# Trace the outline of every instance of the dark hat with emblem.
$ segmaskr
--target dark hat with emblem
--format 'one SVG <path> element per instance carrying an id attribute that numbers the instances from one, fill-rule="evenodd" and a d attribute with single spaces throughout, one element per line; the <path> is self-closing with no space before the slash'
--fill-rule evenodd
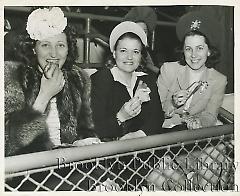
<path id="1" fill-rule="evenodd" d="M 157 16 L 155 12 L 151 7 L 144 6 L 140 6 L 138 7 L 134 7 L 125 15 L 124 20 L 127 21 L 140 22 L 144 22 L 147 26 L 149 31 L 151 32 L 155 29 L 157 18 Z"/>
<path id="2" fill-rule="evenodd" d="M 176 26 L 176 31 L 179 41 L 183 41 L 185 34 L 191 31 L 198 31 L 205 35 L 208 39 L 212 45 L 216 46 L 217 44 L 220 40 L 219 36 L 220 32 L 220 25 L 219 23 L 214 17 L 211 13 L 202 11 L 194 11 L 186 14 L 181 17 L 178 22 Z"/>

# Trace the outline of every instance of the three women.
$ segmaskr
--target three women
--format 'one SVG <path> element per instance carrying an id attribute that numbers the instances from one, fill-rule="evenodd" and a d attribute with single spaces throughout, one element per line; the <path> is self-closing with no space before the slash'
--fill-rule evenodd
<path id="1" fill-rule="evenodd" d="M 93 120 L 90 104 L 90 81 L 83 70 L 73 64 L 77 56 L 76 40 L 72 31 L 67 25 L 66 19 L 59 8 L 53 8 L 49 10 L 45 8 L 36 10 L 29 16 L 27 27 L 28 35 L 20 37 L 18 51 L 18 55 L 22 63 L 19 67 L 11 66 L 5 66 L 5 119 L 6 155 L 11 155 L 26 152 L 50 149 L 59 145 L 76 143 L 86 137 L 95 137 L 94 142 L 100 142 L 93 131 L 94 125 L 98 136 L 103 140 L 123 139 L 132 138 L 148 135 L 161 133 L 164 117 L 161 104 L 167 118 L 163 126 L 168 128 L 186 122 L 187 128 L 192 129 L 214 125 L 216 122 L 218 109 L 221 105 L 226 84 L 226 77 L 212 68 L 206 68 L 213 65 L 217 55 L 216 51 L 212 44 L 214 38 L 209 27 L 212 23 L 200 14 L 189 14 L 180 19 L 177 25 L 177 35 L 184 42 L 182 47 L 184 56 L 182 61 L 171 63 L 165 63 L 161 68 L 161 73 L 158 79 L 158 94 L 156 84 L 151 74 L 136 71 L 142 60 L 146 55 L 147 38 L 145 33 L 136 23 L 127 21 L 121 23 L 114 28 L 110 36 L 110 48 L 116 63 L 112 69 L 103 69 L 92 76 L 92 98 Z M 37 15 L 41 13 L 49 16 L 47 22 Z"/>

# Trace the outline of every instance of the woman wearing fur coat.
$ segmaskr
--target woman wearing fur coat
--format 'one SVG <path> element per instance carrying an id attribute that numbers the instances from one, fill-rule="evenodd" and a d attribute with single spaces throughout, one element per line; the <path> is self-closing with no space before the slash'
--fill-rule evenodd
<path id="1" fill-rule="evenodd" d="M 74 65 L 77 55 L 76 39 L 72 29 L 67 26 L 67 20 L 60 8 L 55 7 L 51 9 L 44 8 L 35 10 L 29 15 L 26 29 L 28 34 L 19 36 L 16 48 L 17 54 L 21 63 L 16 65 L 12 63 L 5 63 L 5 156 L 48 150 L 58 146 L 75 145 L 81 144 L 84 138 L 91 137 L 91 144 L 100 142 L 93 131 L 92 112 L 90 106 L 90 81 L 86 73 L 80 68 Z"/>

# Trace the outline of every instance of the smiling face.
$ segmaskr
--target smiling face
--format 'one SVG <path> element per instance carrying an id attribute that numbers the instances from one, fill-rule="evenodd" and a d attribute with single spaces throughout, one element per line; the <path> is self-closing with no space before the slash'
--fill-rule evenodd
<path id="1" fill-rule="evenodd" d="M 117 67 L 121 70 L 128 73 L 131 73 L 136 70 L 140 63 L 142 54 L 141 56 L 142 45 L 140 41 L 140 40 L 133 38 L 128 37 L 124 37 L 124 38 L 119 40 L 117 43 L 116 49 L 113 52 L 113 56 L 116 62 Z"/>
<path id="2" fill-rule="evenodd" d="M 206 66 L 205 64 L 207 60 L 207 58 L 210 54 L 210 51 L 207 44 L 206 43 L 204 36 L 198 35 L 190 35 L 185 38 L 184 46 L 183 47 L 184 52 L 185 60 L 190 68 L 193 70 L 199 70 L 199 71 L 205 68 Z"/>
<path id="3" fill-rule="evenodd" d="M 62 33 L 36 42 L 35 50 L 39 64 L 39 69 L 42 71 L 49 62 L 55 64 L 57 64 L 60 69 L 61 69 L 66 60 L 68 53 L 68 48 L 67 39 L 65 33 Z"/>

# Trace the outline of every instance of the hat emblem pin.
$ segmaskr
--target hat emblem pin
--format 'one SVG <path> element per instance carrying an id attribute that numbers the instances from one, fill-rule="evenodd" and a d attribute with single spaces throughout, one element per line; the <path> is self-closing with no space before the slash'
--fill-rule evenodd
<path id="1" fill-rule="evenodd" d="M 200 28 L 201 21 L 197 20 L 193 21 L 192 22 L 190 28 L 191 30 L 195 30 Z"/>

